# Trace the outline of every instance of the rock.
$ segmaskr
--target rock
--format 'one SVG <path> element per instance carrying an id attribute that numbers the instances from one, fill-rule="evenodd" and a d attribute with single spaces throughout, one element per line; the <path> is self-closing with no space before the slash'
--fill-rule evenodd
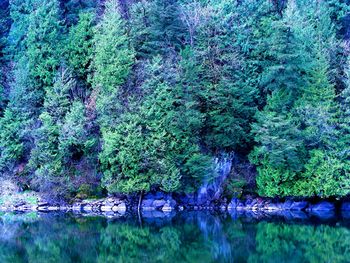
<path id="1" fill-rule="evenodd" d="M 110 205 L 103 205 L 100 207 L 100 211 L 105 212 L 111 212 L 112 210 L 112 206 Z"/>
<path id="2" fill-rule="evenodd" d="M 120 213 L 126 212 L 127 208 L 125 203 L 121 203 L 118 205 L 116 205 L 112 207 L 112 211 L 117 212 L 122 212 Z"/>
<path id="3" fill-rule="evenodd" d="M 79 203 L 75 203 L 74 205 L 73 203 L 72 210 L 76 212 L 80 212 L 82 208 L 82 205 Z"/>
<path id="4" fill-rule="evenodd" d="M 244 204 L 244 210 L 251 210 L 252 206 L 255 204 L 252 199 L 247 199 Z"/>
<path id="5" fill-rule="evenodd" d="M 264 210 L 269 211 L 278 211 L 282 210 L 282 204 L 278 203 L 266 203 L 264 207 Z"/>
<path id="6" fill-rule="evenodd" d="M 303 210 L 308 206 L 308 202 L 306 201 L 294 201 L 292 202 L 291 203 L 291 204 L 289 208 L 289 210 L 294 210 L 299 211 Z"/>
<path id="7" fill-rule="evenodd" d="M 310 214 L 315 217 L 316 217 L 321 220 L 329 220 L 335 218 L 335 214 L 334 210 L 330 209 L 328 210 L 311 210 Z"/>
<path id="8" fill-rule="evenodd" d="M 306 213 L 302 211 L 296 210 L 286 210 L 282 212 L 283 216 L 286 220 L 304 220 L 308 219 L 308 217 Z"/>
<path id="9" fill-rule="evenodd" d="M 85 204 L 87 205 L 82 206 L 82 210 L 85 212 L 92 212 L 92 206 L 89 204 Z"/>
<path id="10" fill-rule="evenodd" d="M 37 210 L 37 206 L 36 205 L 24 204 L 21 206 L 14 207 L 14 210 L 17 211 L 35 211 Z"/>
<path id="11" fill-rule="evenodd" d="M 48 206 L 38 206 L 37 209 L 37 211 L 42 212 L 49 211 L 48 208 Z"/>
<path id="12" fill-rule="evenodd" d="M 344 211 L 350 211 L 350 202 L 343 202 L 341 206 L 341 210 Z"/>
<path id="13" fill-rule="evenodd" d="M 342 217 L 345 219 L 349 220 L 350 218 L 350 211 L 346 210 L 342 210 L 341 213 Z"/>
<path id="14" fill-rule="evenodd" d="M 236 209 L 237 211 L 241 211 L 245 210 L 245 207 L 243 203 L 239 201 L 237 203 Z"/>
<path id="15" fill-rule="evenodd" d="M 175 208 L 173 207 L 168 203 L 167 203 L 162 207 L 162 211 L 165 212 L 169 212 L 173 210 Z"/>
<path id="16" fill-rule="evenodd" d="M 293 202 L 292 200 L 286 200 L 282 205 L 283 210 L 290 210 L 291 206 L 292 206 Z"/>
<path id="17" fill-rule="evenodd" d="M 150 209 L 152 209 L 150 208 L 154 209 L 153 205 L 154 199 L 143 199 L 141 205 L 142 209 L 147 209 L 145 210 Z"/>
<path id="18" fill-rule="evenodd" d="M 161 200 L 155 200 L 153 201 L 152 206 L 156 209 L 158 209 L 162 207 L 166 204 L 166 201 L 163 199 L 159 199 Z"/>
<path id="19" fill-rule="evenodd" d="M 26 202 L 25 202 L 21 200 L 19 201 L 13 206 L 18 207 L 26 205 Z"/>
<path id="20" fill-rule="evenodd" d="M 174 199 L 170 198 L 172 199 L 168 199 L 168 202 L 170 202 L 170 206 L 174 207 L 174 209 L 177 205 L 177 203 Z"/>
<path id="21" fill-rule="evenodd" d="M 142 217 L 145 218 L 150 218 L 152 219 L 157 218 L 162 218 L 169 217 L 169 214 L 161 211 L 143 211 L 142 213 Z"/>
<path id="22" fill-rule="evenodd" d="M 47 202 L 43 201 L 39 201 L 38 204 L 39 207 L 43 206 L 47 206 L 50 204 Z"/>
<path id="23" fill-rule="evenodd" d="M 331 203 L 326 201 L 322 201 L 322 202 L 312 205 L 310 205 L 309 210 L 312 211 L 331 211 L 335 209 L 335 208 L 334 204 Z"/>
<path id="24" fill-rule="evenodd" d="M 49 211 L 59 211 L 60 209 L 60 207 L 58 206 L 50 206 L 46 209 Z"/>
<path id="25" fill-rule="evenodd" d="M 236 209 L 239 202 L 240 201 L 236 198 L 233 198 L 230 203 L 229 203 L 227 208 L 228 210 L 232 210 Z"/>
<path id="26" fill-rule="evenodd" d="M 60 211 L 68 211 L 72 209 L 70 206 L 62 205 L 64 206 L 60 206 Z"/>

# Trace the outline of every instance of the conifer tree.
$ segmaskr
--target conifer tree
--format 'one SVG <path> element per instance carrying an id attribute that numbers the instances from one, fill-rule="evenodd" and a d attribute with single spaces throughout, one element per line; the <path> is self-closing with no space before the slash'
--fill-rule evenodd
<path id="1" fill-rule="evenodd" d="M 262 195 L 273 196 L 290 194 L 290 184 L 296 177 L 298 172 L 302 171 L 304 158 L 303 157 L 304 150 L 298 120 L 291 114 L 291 110 L 294 106 L 295 102 L 302 92 L 302 87 L 306 85 L 307 80 L 304 76 L 306 63 L 304 63 L 303 48 L 303 43 L 299 37 L 299 29 L 301 18 L 300 14 L 296 8 L 294 2 L 290 2 L 287 7 L 281 20 L 271 21 L 271 26 L 274 30 L 266 40 L 270 42 L 271 48 L 266 59 L 266 68 L 262 73 L 260 85 L 263 90 L 268 94 L 266 104 L 263 110 L 256 115 L 257 121 L 253 126 L 254 141 L 258 142 L 250 156 L 252 162 L 258 166 L 258 175 L 257 182 L 259 191 Z"/>
<path id="2" fill-rule="evenodd" d="M 98 120 L 102 134 L 102 151 L 99 157 L 102 167 L 104 185 L 112 192 L 122 189 L 128 189 L 127 184 L 124 188 L 119 185 L 115 186 L 113 179 L 118 176 L 122 175 L 115 160 L 119 158 L 118 150 L 114 148 L 115 138 L 119 138 L 117 125 L 121 122 L 122 105 L 122 101 L 120 97 L 121 91 L 121 87 L 124 83 L 130 72 L 134 57 L 134 53 L 130 47 L 125 23 L 121 17 L 117 2 L 115 0 L 111 0 L 106 3 L 105 14 L 96 29 L 95 40 L 95 54 L 93 63 L 95 71 L 94 74 L 94 84 L 95 88 L 98 92 L 97 105 Z M 141 184 L 138 189 L 135 185 L 135 191 L 138 191 L 147 186 Z M 131 137 L 136 139 L 137 137 Z"/>
<path id="3" fill-rule="evenodd" d="M 31 80 L 38 90 L 43 92 L 45 88 L 53 84 L 53 81 L 60 62 L 59 59 L 60 56 L 59 47 L 62 29 L 61 26 L 59 10 L 59 4 L 57 0 L 44 0 L 44 2 L 40 1 L 36 1 L 32 4 L 34 9 L 29 16 L 29 24 L 26 42 L 30 76 Z"/>
<path id="4" fill-rule="evenodd" d="M 178 0 L 151 0 L 153 1 L 136 3 L 131 10 L 131 24 L 130 22 L 131 29 L 132 41 L 136 51 L 143 57 L 148 57 L 157 55 L 170 56 L 174 55 L 174 53 L 179 52 L 185 41 L 185 34 L 186 34 L 184 25 L 180 15 L 180 5 Z"/>
<path id="5" fill-rule="evenodd" d="M 70 28 L 70 29 L 65 47 L 66 52 L 65 56 L 68 64 L 79 78 L 86 82 L 90 69 L 92 59 L 93 55 L 93 35 L 94 15 L 91 13 L 80 13 L 78 23 Z"/>
<path id="6" fill-rule="evenodd" d="M 0 128 L 2 132 L 0 138 L 1 152 L 0 156 L 1 169 L 10 170 L 17 164 L 19 160 L 26 161 L 32 146 L 31 135 L 36 116 L 38 116 L 38 111 L 37 104 L 40 97 L 35 88 L 31 85 L 29 77 L 29 70 L 27 61 L 24 57 L 21 61 L 19 61 L 14 72 L 14 81 L 10 85 L 9 102 L 4 112 L 4 116 L 0 120 Z"/>
<path id="7" fill-rule="evenodd" d="M 33 132 L 35 145 L 30 154 L 29 166 L 34 175 L 32 181 L 33 184 L 37 189 L 46 194 L 50 194 L 52 192 L 59 197 L 67 197 L 69 185 L 68 174 L 64 174 L 63 157 L 69 153 L 60 150 L 60 144 L 59 137 L 64 121 L 66 115 L 69 110 L 69 92 L 75 84 L 71 76 L 67 70 L 62 68 L 59 72 L 56 78 L 55 83 L 51 88 L 47 88 L 44 105 L 44 111 L 39 115 L 40 127 Z"/>
<path id="8" fill-rule="evenodd" d="M 6 52 L 9 58 L 16 62 L 22 58 L 26 51 L 27 44 L 26 43 L 27 35 L 30 22 L 30 15 L 33 11 L 34 5 L 36 0 L 10 0 L 10 17 L 13 22 L 12 22 L 9 33 L 7 39 L 8 44 L 6 48 Z"/>
<path id="9" fill-rule="evenodd" d="M 249 127 L 248 123 L 252 120 L 255 110 L 255 104 L 254 99 L 257 89 L 246 82 L 244 74 L 245 63 L 243 54 L 235 37 L 237 33 L 234 27 L 228 26 L 240 10 L 235 7 L 231 1 L 224 1 L 214 5 L 210 19 L 199 27 L 198 44 L 197 54 L 201 56 L 202 72 L 202 84 L 205 88 L 201 91 L 201 107 L 205 117 L 205 130 L 203 131 L 204 141 L 207 147 L 214 152 L 222 150 L 227 151 L 235 151 L 249 141 Z"/>

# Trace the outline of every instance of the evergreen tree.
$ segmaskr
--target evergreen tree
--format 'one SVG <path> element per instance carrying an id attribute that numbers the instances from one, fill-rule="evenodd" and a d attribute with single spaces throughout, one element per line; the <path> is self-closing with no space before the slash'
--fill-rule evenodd
<path id="1" fill-rule="evenodd" d="M 60 63 L 59 58 L 60 56 L 59 47 L 62 29 L 60 19 L 59 8 L 59 4 L 57 0 L 46 0 L 42 1 L 36 1 L 32 4 L 34 9 L 29 16 L 29 24 L 26 42 L 27 49 L 26 53 L 28 58 L 30 77 L 33 84 L 38 90 L 43 92 L 45 88 L 53 84 L 53 80 Z"/>
<path id="2" fill-rule="evenodd" d="M 132 8 L 131 17 L 131 33 L 135 48 L 136 51 L 138 51 L 140 56 L 144 57 L 158 55 L 172 55 L 176 52 L 179 52 L 182 47 L 185 40 L 185 29 L 180 16 L 180 6 L 178 0 L 153 0 L 149 2 L 142 2 L 137 4 Z"/>
<path id="3" fill-rule="evenodd" d="M 344 81 L 345 89 L 342 91 L 341 96 L 341 111 L 340 122 L 339 126 L 341 135 L 340 138 L 340 150 L 341 148 L 340 155 L 346 160 L 350 160 L 350 143 L 349 145 L 350 139 L 350 63 L 349 58 L 345 69 L 345 75 L 343 81 Z"/>
<path id="4" fill-rule="evenodd" d="M 81 13 L 92 12 L 90 13 L 95 12 L 101 1 L 97 0 L 63 0 L 62 2 L 61 0 L 62 12 L 65 19 L 65 23 L 67 26 L 71 26 L 77 24 L 81 18 L 80 17 Z"/>
<path id="5" fill-rule="evenodd" d="M 10 15 L 10 8 L 9 1 L 2 1 L 0 4 L 0 65 L 4 62 L 5 48 L 6 50 L 7 40 L 7 35 L 8 35 L 11 24 Z"/>
<path id="6" fill-rule="evenodd" d="M 298 120 L 291 114 L 291 110 L 294 106 L 296 100 L 302 91 L 302 87 L 306 85 L 307 80 L 304 76 L 308 63 L 304 63 L 305 56 L 302 39 L 300 39 L 299 30 L 302 21 L 301 16 L 293 2 L 290 2 L 281 20 L 272 21 L 270 26 L 274 29 L 265 41 L 269 41 L 271 47 L 265 60 L 266 68 L 262 73 L 260 85 L 263 90 L 268 94 L 266 104 L 263 110 L 257 114 L 257 122 L 253 126 L 253 130 L 254 138 L 257 144 L 250 156 L 252 162 L 258 166 L 258 174 L 257 183 L 260 194 L 269 196 L 284 195 L 290 195 L 290 184 L 296 177 L 298 172 L 302 172 L 304 159 L 304 152 Z M 308 32 L 309 28 L 304 28 Z"/>
<path id="7" fill-rule="evenodd" d="M 81 13 L 79 16 L 79 20 L 77 24 L 71 27 L 70 29 L 65 47 L 66 54 L 65 54 L 68 64 L 74 71 L 81 80 L 87 81 L 88 76 L 93 55 L 93 31 L 94 17 L 92 13 Z"/>
<path id="8" fill-rule="evenodd" d="M 209 21 L 201 25 L 199 29 L 198 44 L 198 54 L 201 58 L 202 70 L 202 84 L 205 88 L 201 92 L 201 110 L 204 114 L 205 120 L 203 133 L 204 141 L 207 147 L 214 152 L 222 150 L 227 151 L 238 151 L 240 146 L 244 147 L 249 140 L 249 127 L 248 123 L 252 120 L 255 110 L 255 104 L 254 100 L 257 89 L 248 82 L 244 73 L 246 66 L 247 66 L 240 48 L 239 41 L 235 39 L 236 33 L 236 28 L 231 27 L 232 21 L 240 10 L 230 1 L 224 1 L 215 5 Z"/>
<path id="9" fill-rule="evenodd" d="M 30 169 L 33 173 L 32 183 L 37 189 L 46 194 L 50 194 L 50 192 L 58 197 L 67 197 L 69 185 L 68 174 L 64 174 L 63 157 L 69 153 L 60 150 L 60 144 L 59 137 L 64 121 L 66 115 L 69 110 L 69 91 L 74 85 L 74 81 L 72 81 L 71 76 L 65 69 L 61 69 L 52 88 L 46 90 L 46 93 L 44 105 L 44 112 L 40 114 L 39 119 L 40 123 L 40 127 L 33 132 L 35 145 L 31 152 L 29 164 Z"/>
<path id="10" fill-rule="evenodd" d="M 102 133 L 102 140 L 103 144 L 100 156 L 101 167 L 104 174 L 103 180 L 111 192 L 115 192 L 111 189 L 121 190 L 119 186 L 114 186 L 112 180 L 119 175 L 118 165 L 116 165 L 115 160 L 119 156 L 117 151 L 111 143 L 115 143 L 115 139 L 118 134 L 116 131 L 121 120 L 120 116 L 122 111 L 121 106 L 122 102 L 119 96 L 121 87 L 124 83 L 130 72 L 134 57 L 134 53 L 129 47 L 129 40 L 127 35 L 126 26 L 121 16 L 116 1 L 112 0 L 106 3 L 106 10 L 101 22 L 97 27 L 95 38 L 95 55 L 93 64 L 95 69 L 94 78 L 94 84 L 95 88 L 98 92 L 97 107 L 98 119 Z M 141 186 L 135 188 L 135 192 L 147 186 L 140 183 Z M 129 189 L 126 185 L 124 190 Z"/>
<path id="11" fill-rule="evenodd" d="M 1 152 L 0 157 L 1 169 L 9 170 L 13 169 L 13 166 L 18 163 L 19 160 L 27 160 L 32 145 L 31 136 L 31 132 L 33 128 L 36 116 L 38 115 L 37 104 L 40 97 L 35 89 L 31 84 L 29 78 L 29 70 L 27 61 L 24 57 L 17 65 L 16 69 L 14 72 L 14 81 L 10 85 L 9 102 L 4 112 L 4 117 L 0 118 L 0 130 L 1 128 L 0 144 Z"/>
<path id="12" fill-rule="evenodd" d="M 25 53 L 27 45 L 26 41 L 27 37 L 28 30 L 30 22 L 30 15 L 33 11 L 35 0 L 10 0 L 10 17 L 12 21 L 9 33 L 7 39 L 8 46 L 6 48 L 6 53 L 8 54 L 9 58 L 16 62 L 22 58 Z"/>
<path id="13" fill-rule="evenodd" d="M 45 194 L 55 197 L 65 197 L 66 191 L 69 182 L 67 181 L 63 172 L 62 160 L 62 156 L 58 149 L 59 127 L 55 122 L 48 112 L 44 112 L 38 117 L 42 125 L 35 132 L 35 146 L 31 153 L 31 158 L 29 164 L 30 168 L 33 169 L 33 175 L 32 184 L 34 188 Z"/>

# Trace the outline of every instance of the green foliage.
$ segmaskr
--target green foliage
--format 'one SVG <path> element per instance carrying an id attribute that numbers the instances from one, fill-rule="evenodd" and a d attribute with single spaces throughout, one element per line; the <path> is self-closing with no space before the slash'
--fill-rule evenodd
<path id="1" fill-rule="evenodd" d="M 10 17 L 12 21 L 11 27 L 8 35 L 7 40 L 8 45 L 6 48 L 7 53 L 14 61 L 18 61 L 22 57 L 26 50 L 26 41 L 28 30 L 30 22 L 30 15 L 33 11 L 34 4 L 35 0 L 10 0 Z"/>
<path id="2" fill-rule="evenodd" d="M 105 183 L 111 192 L 125 192 L 148 191 L 153 187 L 158 187 L 167 192 L 171 192 L 179 190 L 190 191 L 196 188 L 204 178 L 208 177 L 211 173 L 210 158 L 200 153 L 198 146 L 191 140 L 191 125 L 185 125 L 196 122 L 196 116 L 189 116 L 190 111 L 185 111 L 185 106 L 191 101 L 187 101 L 181 86 L 171 87 L 163 80 L 164 72 L 159 59 L 155 60 L 150 66 L 150 75 L 143 87 L 147 95 L 139 107 L 134 103 L 131 112 L 121 115 L 119 124 L 114 128 L 113 132 L 107 132 L 103 134 L 104 142 L 104 147 L 100 157 L 105 176 Z"/>
<path id="3" fill-rule="evenodd" d="M 94 31 L 93 33 L 94 15 L 91 13 L 82 13 L 79 15 L 79 19 L 78 23 L 70 28 L 67 40 L 65 46 L 65 56 L 69 65 L 79 77 L 85 80 L 87 79 L 93 55 L 93 41 Z"/>
<path id="4" fill-rule="evenodd" d="M 65 23 L 69 26 L 75 25 L 75 24 L 79 23 L 81 13 L 82 14 L 83 13 L 96 11 L 97 7 L 99 6 L 100 2 L 99 0 L 63 0 L 63 5 L 62 12 L 65 19 Z"/>
<path id="5" fill-rule="evenodd" d="M 108 95 L 118 88 L 119 86 L 123 84 L 129 73 L 133 62 L 134 53 L 129 47 L 128 38 L 125 23 L 120 14 L 117 3 L 113 0 L 109 0 L 106 4 L 106 10 L 101 22 L 97 25 L 94 41 L 95 46 L 94 67 L 95 71 L 94 78 L 94 85 L 100 88 L 102 95 Z"/>
<path id="6" fill-rule="evenodd" d="M 59 128 L 54 121 L 54 119 L 46 111 L 39 116 L 41 123 L 41 127 L 37 129 L 35 134 L 36 146 L 32 151 L 29 163 L 30 168 L 34 171 L 34 176 L 32 182 L 34 187 L 44 193 L 48 193 L 54 197 L 64 195 L 65 191 L 61 188 L 66 188 L 68 185 L 63 173 L 62 156 L 58 148 Z"/>
<path id="7" fill-rule="evenodd" d="M 29 67 L 30 77 L 37 89 L 42 89 L 53 84 L 53 80 L 59 65 L 59 58 L 60 54 L 58 45 L 61 37 L 61 31 L 62 31 L 59 13 L 59 4 L 57 0 L 46 0 L 42 1 L 33 1 L 34 10 L 29 14 L 29 23 L 27 36 L 26 40 L 27 52 Z"/>
<path id="8" fill-rule="evenodd" d="M 199 27 L 197 55 L 201 65 L 201 84 L 205 87 L 200 91 L 200 107 L 204 114 L 204 141 L 207 147 L 214 151 L 221 149 L 228 151 L 234 151 L 241 147 L 247 147 L 246 143 L 250 142 L 249 133 L 249 125 L 248 123 L 252 121 L 256 105 L 254 101 L 257 89 L 249 83 L 245 81 L 247 77 L 245 74 L 246 66 L 243 55 L 240 51 L 240 41 L 235 39 L 238 28 L 227 26 L 230 22 L 241 11 L 229 1 L 225 2 L 213 6 L 213 11 L 208 19 Z"/>
<path id="9" fill-rule="evenodd" d="M 94 191 L 103 185 L 110 193 L 127 193 L 157 190 L 168 192 L 193 192 L 204 182 L 216 177 L 213 160 L 221 153 L 233 153 L 239 160 L 248 159 L 256 166 L 258 193 L 265 196 L 313 196 L 326 197 L 347 195 L 350 183 L 349 176 L 349 126 L 349 66 L 344 66 L 348 50 L 344 40 L 349 4 L 345 1 L 328 0 L 324 1 L 302 0 L 289 1 L 249 0 L 196 1 L 164 0 L 136 1 L 127 5 L 125 1 L 27 0 L 12 0 L 1 4 L 0 25 L 0 169 L 3 174 L 23 174 L 27 183 L 32 178 L 31 187 L 62 197 L 94 195 Z M 240 195 L 244 182 L 235 177 L 226 182 L 228 196 Z"/>
<path id="10" fill-rule="evenodd" d="M 269 39 L 276 49 L 271 53 L 274 59 L 268 58 L 270 66 L 266 70 L 267 74 L 263 73 L 262 84 L 272 91 L 272 95 L 268 96 L 267 104 L 262 112 L 257 115 L 258 124 L 253 124 L 253 132 L 258 145 L 251 155 L 251 159 L 255 164 L 259 165 L 257 182 L 260 194 L 270 196 L 287 195 L 314 196 L 326 197 L 347 194 L 339 186 L 342 180 L 347 181 L 346 177 L 347 172 L 345 163 L 335 155 L 338 145 L 339 134 L 338 130 L 339 106 L 337 105 L 334 85 L 331 76 L 332 59 L 337 46 L 334 29 L 327 4 L 307 2 L 307 8 L 303 5 L 298 6 L 294 3 L 289 3 L 282 20 L 272 23 L 277 25 L 276 33 L 271 35 Z M 313 16 L 319 19 L 312 20 Z"/>
<path id="11" fill-rule="evenodd" d="M 31 127 L 33 123 L 33 119 L 36 114 L 36 106 L 38 98 L 38 94 L 29 83 L 27 61 L 24 59 L 19 62 L 15 71 L 14 72 L 14 81 L 10 84 L 11 90 L 9 96 L 9 102 L 5 110 L 2 118 L 0 118 L 0 127 L 1 131 L 0 136 L 1 159 L 0 157 L 1 171 L 13 169 L 13 166 L 17 164 L 19 160 L 23 160 L 31 147 L 29 140 L 31 132 Z"/>
<path id="12" fill-rule="evenodd" d="M 152 1 L 136 3 L 131 9 L 131 30 L 132 42 L 138 56 L 145 58 L 156 55 L 171 56 L 174 52 L 178 52 L 182 48 L 185 37 L 185 27 L 181 17 L 180 5 L 178 0 L 152 0 Z"/>
<path id="13" fill-rule="evenodd" d="M 224 190 L 224 195 L 230 198 L 240 198 L 247 183 L 244 179 L 245 178 L 230 178 L 226 184 Z"/>
<path id="14" fill-rule="evenodd" d="M 303 261 L 316 263 L 317 262 L 347 262 L 348 252 L 343 242 L 339 242 L 339 240 L 347 240 L 348 229 L 342 227 L 336 228 L 326 225 L 313 226 L 307 225 L 270 223 L 260 222 L 258 226 L 256 237 L 256 254 L 250 257 L 249 262 L 264 262 L 279 261 L 285 259 L 291 262 L 298 262 Z"/>
<path id="15" fill-rule="evenodd" d="M 14 163 L 17 160 L 21 158 L 24 150 L 23 144 L 20 139 L 20 132 L 22 128 L 21 120 L 11 109 L 6 109 L 3 116 L 0 120 L 0 126 L 1 130 L 0 137 L 0 148 L 1 152 L 0 157 L 0 170 L 3 170 L 6 166 L 11 167 L 10 163 Z"/>

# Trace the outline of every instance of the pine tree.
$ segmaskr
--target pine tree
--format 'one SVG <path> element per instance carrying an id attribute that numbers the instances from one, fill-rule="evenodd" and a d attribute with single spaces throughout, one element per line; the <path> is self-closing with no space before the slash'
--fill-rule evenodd
<path id="1" fill-rule="evenodd" d="M 281 20 L 271 21 L 271 27 L 275 30 L 264 40 L 269 42 L 271 47 L 264 63 L 266 67 L 262 73 L 260 85 L 263 90 L 268 94 L 266 104 L 263 110 L 256 115 L 257 121 L 253 126 L 253 131 L 254 139 L 257 144 L 250 156 L 251 161 L 258 166 L 258 174 L 257 183 L 260 194 L 270 196 L 285 195 L 289 195 L 291 190 L 290 183 L 297 178 L 297 173 L 302 172 L 304 159 L 304 149 L 298 119 L 292 115 L 291 110 L 294 106 L 295 102 L 302 92 L 302 87 L 306 85 L 307 80 L 304 76 L 308 63 L 304 61 L 306 54 L 300 35 L 299 27 L 303 25 L 301 16 L 293 2 L 290 2 Z M 309 28 L 307 26 L 304 31 L 308 32 Z"/>
<path id="2" fill-rule="evenodd" d="M 350 62 L 348 57 L 348 61 L 345 70 L 345 75 L 343 81 L 344 81 L 345 89 L 342 91 L 341 96 L 341 106 L 340 104 L 341 111 L 340 122 L 339 126 L 341 134 L 340 143 L 340 156 L 346 160 L 350 160 L 350 143 L 349 145 L 350 139 Z"/>
<path id="3" fill-rule="evenodd" d="M 179 51 L 183 46 L 186 32 L 182 21 L 180 17 L 180 6 L 178 0 L 151 0 L 153 1 L 137 3 L 133 6 L 131 14 L 131 32 L 133 44 L 140 56 L 145 57 L 159 55 L 170 56 Z"/>
<path id="4" fill-rule="evenodd" d="M 4 61 L 5 51 L 7 43 L 7 38 L 11 24 L 10 15 L 10 8 L 9 1 L 2 1 L 0 4 L 0 66 Z"/>
<path id="5" fill-rule="evenodd" d="M 95 68 L 94 80 L 95 86 L 101 87 L 101 93 L 106 94 L 118 89 L 118 87 L 122 85 L 129 74 L 133 61 L 134 53 L 129 47 L 129 42 L 125 23 L 122 18 L 116 1 L 111 0 L 106 3 L 106 10 L 101 22 L 97 27 L 94 41 L 95 45 L 94 70 Z"/>
<path id="6" fill-rule="evenodd" d="M 42 125 L 35 132 L 35 146 L 31 153 L 31 158 L 29 162 L 29 166 L 33 172 L 32 184 L 34 188 L 45 194 L 55 197 L 66 197 L 66 190 L 69 186 L 67 181 L 63 172 L 62 160 L 62 156 L 58 149 L 59 139 L 59 127 L 55 122 L 48 112 L 44 112 L 38 117 Z"/>
<path id="7" fill-rule="evenodd" d="M 94 17 L 92 13 L 81 13 L 79 16 L 79 20 L 77 24 L 71 27 L 70 29 L 65 47 L 66 54 L 65 55 L 69 66 L 72 68 L 79 78 L 86 82 L 90 72 L 90 68 L 93 55 L 93 33 Z"/>
<path id="8" fill-rule="evenodd" d="M 25 53 L 27 45 L 26 42 L 28 30 L 30 22 L 30 15 L 33 11 L 35 0 L 10 0 L 10 17 L 13 22 L 12 22 L 9 33 L 7 39 L 8 44 L 6 48 L 6 52 L 9 58 L 16 62 L 22 58 Z"/>
<path id="9" fill-rule="evenodd" d="M 55 197 L 60 197 L 67 198 L 69 193 L 69 180 L 68 173 L 64 173 L 63 158 L 68 152 L 61 151 L 59 138 L 66 114 L 69 110 L 69 91 L 74 86 L 74 82 L 67 69 L 61 68 L 56 78 L 53 87 L 46 89 L 46 93 L 44 105 L 44 111 L 39 115 L 40 126 L 33 133 L 35 145 L 30 154 L 29 167 L 33 174 L 32 185 L 45 194 L 49 194 L 58 195 Z"/>
<path id="10" fill-rule="evenodd" d="M 95 12 L 101 1 L 97 0 L 63 0 L 62 3 L 62 12 L 65 19 L 65 24 L 69 27 L 77 24 L 81 18 L 79 16 L 83 13 L 92 12 L 90 13 Z"/>
<path id="11" fill-rule="evenodd" d="M 214 152 L 220 151 L 238 151 L 241 145 L 243 147 L 249 141 L 249 127 L 248 123 L 252 120 L 255 110 L 256 105 L 254 99 L 257 92 L 256 88 L 246 81 L 244 73 L 247 65 L 240 47 L 239 42 L 235 37 L 237 33 L 236 28 L 231 27 L 232 21 L 240 10 L 230 1 L 225 1 L 219 3 L 213 7 L 212 14 L 209 20 L 199 27 L 197 54 L 201 58 L 202 70 L 202 84 L 205 88 L 201 92 L 201 110 L 204 114 L 205 120 L 203 134 L 204 142 L 208 148 Z"/>
<path id="12" fill-rule="evenodd" d="M 93 81 L 95 90 L 98 92 L 97 105 L 98 120 L 102 134 L 102 150 L 99 157 L 103 174 L 103 180 L 104 184 L 111 192 L 120 191 L 130 191 L 134 187 L 135 192 L 148 187 L 146 182 L 133 182 L 132 179 L 123 185 L 115 185 L 114 178 L 122 176 L 118 160 L 119 156 L 118 151 L 115 147 L 117 142 L 115 140 L 120 138 L 120 130 L 118 133 L 118 125 L 122 120 L 121 115 L 123 111 L 122 106 L 122 101 L 120 95 L 122 86 L 129 75 L 134 58 L 134 52 L 130 47 L 125 23 L 121 16 L 117 4 L 115 0 L 111 0 L 106 3 L 106 8 L 105 13 L 100 23 L 97 27 L 94 41 L 95 45 L 95 54 L 93 64 L 95 72 Z M 133 140 L 139 137 L 130 135 Z M 132 173 L 133 169 L 130 165 L 129 169 Z M 133 166 L 138 164 L 129 163 Z M 123 138 L 128 139 L 129 137 Z"/>
<path id="13" fill-rule="evenodd" d="M 172 84 L 171 80 L 161 79 L 157 81 L 148 83 L 149 87 L 152 91 L 146 99 L 141 110 L 145 116 L 147 122 L 146 139 L 150 141 L 149 144 L 151 156 L 154 161 L 154 166 L 161 180 L 160 188 L 166 191 L 174 191 L 178 189 L 185 192 L 193 192 L 205 179 L 209 179 L 214 173 L 211 168 L 211 158 L 200 151 L 199 144 L 199 134 L 198 129 L 201 125 L 201 115 L 197 107 L 196 102 L 192 97 L 188 92 L 196 87 L 190 85 L 196 79 L 192 79 L 188 67 L 187 55 L 183 54 L 183 60 L 180 66 L 183 74 L 180 78 L 181 83 L 177 82 Z M 170 69 L 161 67 L 159 69 L 162 74 L 169 76 Z M 174 81 L 178 78 L 175 72 Z M 157 64 L 157 59 L 153 62 Z M 188 78 L 182 78 L 187 75 Z"/>
<path id="14" fill-rule="evenodd" d="M 60 57 L 59 47 L 61 30 L 62 31 L 59 12 L 59 4 L 57 0 L 44 0 L 44 2 L 35 1 L 33 4 L 35 8 L 29 17 L 29 24 L 26 42 L 30 76 L 34 86 L 39 90 L 42 91 L 47 87 L 53 84 L 54 77 L 59 66 L 59 55 Z"/>
<path id="15" fill-rule="evenodd" d="M 1 158 L 0 156 L 1 169 L 10 170 L 21 160 L 27 160 L 32 145 L 31 134 L 36 116 L 38 116 L 38 111 L 37 104 L 40 97 L 35 88 L 31 85 L 29 77 L 29 69 L 27 61 L 24 57 L 21 61 L 19 61 L 14 72 L 14 81 L 10 85 L 9 102 L 4 112 L 4 116 L 0 120 L 0 128 L 2 132 L 0 138 Z"/>
<path id="16" fill-rule="evenodd" d="M 134 52 L 129 46 L 129 41 L 125 23 L 120 14 L 116 1 L 112 0 L 106 3 L 106 9 L 102 20 L 97 27 L 94 41 L 95 43 L 95 54 L 93 64 L 95 72 L 93 81 L 95 87 L 98 91 L 97 109 L 101 126 L 108 129 L 113 127 L 117 121 L 120 110 L 119 92 L 121 86 L 125 81 L 129 74 L 134 60 Z"/>

